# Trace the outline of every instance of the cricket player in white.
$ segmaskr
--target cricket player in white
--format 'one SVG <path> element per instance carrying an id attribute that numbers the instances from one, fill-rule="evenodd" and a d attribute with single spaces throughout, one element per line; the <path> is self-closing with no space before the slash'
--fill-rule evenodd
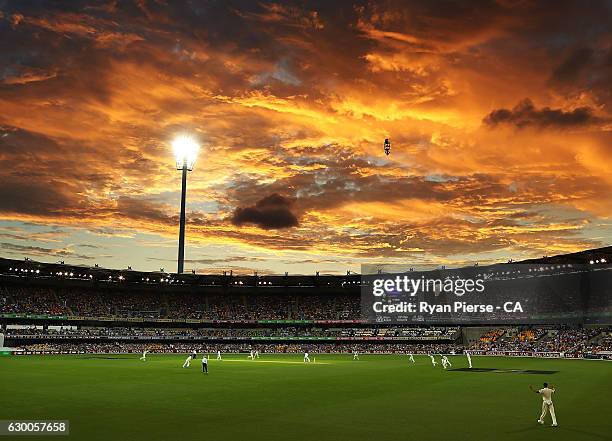
<path id="1" fill-rule="evenodd" d="M 221 353 L 220 351 L 217 351 L 217 355 L 216 359 L 218 360 L 222 360 Z"/>
<path id="2" fill-rule="evenodd" d="M 447 369 L 447 367 L 452 367 L 452 365 L 447 356 L 446 355 L 442 355 L 441 360 L 442 364 L 444 369 Z"/>
<path id="3" fill-rule="evenodd" d="M 259 358 L 259 351 L 257 350 L 255 350 L 254 356 L 255 358 Z"/>
<path id="4" fill-rule="evenodd" d="M 309 357 L 309 353 L 307 352 L 305 352 L 304 355 L 304 363 L 309 362 L 311 361 Z"/>
<path id="5" fill-rule="evenodd" d="M 253 360 L 255 359 L 254 355 L 254 351 L 252 350 L 251 349 L 249 356 L 247 357 Z"/>
<path id="6" fill-rule="evenodd" d="M 353 360 L 359 360 L 359 353 L 356 351 L 354 351 L 353 353 L 354 357 L 353 355 Z"/>
<path id="7" fill-rule="evenodd" d="M 472 367 L 472 362 L 470 354 L 468 351 L 466 351 L 466 355 L 468 363 L 470 370 Z"/>
<path id="8" fill-rule="evenodd" d="M 149 351 L 148 349 L 146 350 L 144 350 L 142 356 L 140 358 L 141 361 L 146 361 L 146 356 Z"/>
<path id="9" fill-rule="evenodd" d="M 555 427 L 558 425 L 557 422 L 554 407 L 552 400 L 552 396 L 555 392 L 554 386 L 549 387 L 548 383 L 544 383 L 542 389 L 536 390 L 530 385 L 530 390 L 541 395 L 543 400 L 541 417 L 539 417 L 538 422 L 540 424 L 544 424 L 544 419 L 546 416 L 547 412 L 549 412 L 551 416 L 552 420 L 552 426 Z"/>
<path id="10" fill-rule="evenodd" d="M 410 353 L 409 356 L 409 360 L 411 363 L 415 363 L 414 357 L 412 353 Z"/>
<path id="11" fill-rule="evenodd" d="M 429 356 L 431 360 L 433 366 L 435 367 L 437 364 L 435 360 L 435 359 L 434 355 L 430 354 Z"/>
<path id="12" fill-rule="evenodd" d="M 192 359 L 192 355 L 189 355 L 185 361 L 182 367 L 184 368 L 188 368 L 190 367 L 190 363 Z"/>

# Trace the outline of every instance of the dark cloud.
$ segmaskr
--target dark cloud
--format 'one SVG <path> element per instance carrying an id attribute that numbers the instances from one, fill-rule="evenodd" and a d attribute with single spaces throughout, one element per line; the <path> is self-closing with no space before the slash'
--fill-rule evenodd
<path id="1" fill-rule="evenodd" d="M 10 254 L 22 254 L 40 256 L 44 256 L 69 257 L 77 259 L 89 260 L 94 258 L 90 256 L 76 253 L 66 248 L 59 249 L 55 249 L 36 246 L 22 245 L 5 242 L 0 242 L 0 248 Z"/>
<path id="2" fill-rule="evenodd" d="M 548 107 L 537 109 L 529 98 L 520 102 L 512 109 L 498 109 L 493 111 L 484 118 L 483 122 L 489 126 L 495 126 L 501 124 L 509 124 L 521 128 L 533 126 L 540 127 L 556 127 L 560 128 L 567 127 L 586 126 L 600 122 L 599 118 L 595 117 L 591 108 L 587 107 L 579 107 L 571 111 L 564 111 L 560 109 L 552 109 Z"/>
<path id="3" fill-rule="evenodd" d="M 575 50 L 553 71 L 552 78 L 553 80 L 562 82 L 575 80 L 581 72 L 590 64 L 593 59 L 594 50 L 588 48 L 580 48 Z"/>
<path id="4" fill-rule="evenodd" d="M 154 222 L 169 225 L 175 225 L 178 221 L 177 216 L 172 216 L 166 213 L 163 206 L 144 199 L 139 199 L 127 197 L 122 197 L 117 200 L 117 210 L 116 214 L 121 217 L 125 217 L 130 219 L 148 222 Z"/>
<path id="5" fill-rule="evenodd" d="M 233 212 L 232 223 L 238 226 L 246 224 L 253 224 L 264 229 L 280 229 L 298 226 L 298 220 L 295 214 L 291 211 L 292 201 L 287 198 L 275 193 L 260 200 L 253 206 L 242 208 L 238 208 Z"/>
<path id="6" fill-rule="evenodd" d="M 0 198 L 0 213 L 19 213 L 31 215 L 35 215 L 50 216 L 63 214 L 81 212 L 84 207 L 79 200 L 80 198 L 72 193 L 70 188 L 56 181 L 39 182 L 21 180 L 17 181 L 6 181 L 2 182 L 2 191 L 3 197 Z"/>

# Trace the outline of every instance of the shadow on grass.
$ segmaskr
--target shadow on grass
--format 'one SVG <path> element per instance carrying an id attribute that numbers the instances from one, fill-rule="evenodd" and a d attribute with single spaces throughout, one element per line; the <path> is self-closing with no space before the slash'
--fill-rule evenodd
<path id="1" fill-rule="evenodd" d="M 550 375 L 560 372 L 553 370 L 542 370 L 520 369 L 510 369 L 488 368 L 457 368 L 453 369 L 449 369 L 448 371 L 473 372 L 488 372 L 499 373 L 522 374 Z"/>

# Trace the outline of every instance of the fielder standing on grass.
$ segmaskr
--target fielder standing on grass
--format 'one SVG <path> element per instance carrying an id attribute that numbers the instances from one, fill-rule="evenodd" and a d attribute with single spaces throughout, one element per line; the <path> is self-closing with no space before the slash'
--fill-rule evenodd
<path id="1" fill-rule="evenodd" d="M 531 391 L 541 395 L 543 400 L 541 417 L 537 420 L 539 424 L 544 424 L 544 419 L 546 416 L 547 412 L 549 412 L 551 416 L 552 420 L 552 426 L 556 428 L 557 423 L 554 406 L 552 400 L 552 396 L 555 392 L 555 388 L 552 385 L 549 387 L 548 383 L 544 383 L 542 389 L 536 390 L 531 385 L 529 386 Z"/>

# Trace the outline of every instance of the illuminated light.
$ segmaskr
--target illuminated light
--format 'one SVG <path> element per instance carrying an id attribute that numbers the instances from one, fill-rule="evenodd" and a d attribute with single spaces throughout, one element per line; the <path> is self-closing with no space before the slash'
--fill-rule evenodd
<path id="1" fill-rule="evenodd" d="M 599 261 L 602 263 L 606 263 L 606 259 L 603 258 Z"/>
<path id="2" fill-rule="evenodd" d="M 589 263 L 591 264 L 594 264 L 594 261 L 592 260 L 591 259 Z"/>
<path id="3" fill-rule="evenodd" d="M 199 145 L 193 137 L 188 135 L 180 135 L 172 141 L 172 146 L 175 156 L 177 169 L 181 171 L 184 167 L 189 171 L 193 170 L 194 165 L 196 161 L 199 149 Z"/>

